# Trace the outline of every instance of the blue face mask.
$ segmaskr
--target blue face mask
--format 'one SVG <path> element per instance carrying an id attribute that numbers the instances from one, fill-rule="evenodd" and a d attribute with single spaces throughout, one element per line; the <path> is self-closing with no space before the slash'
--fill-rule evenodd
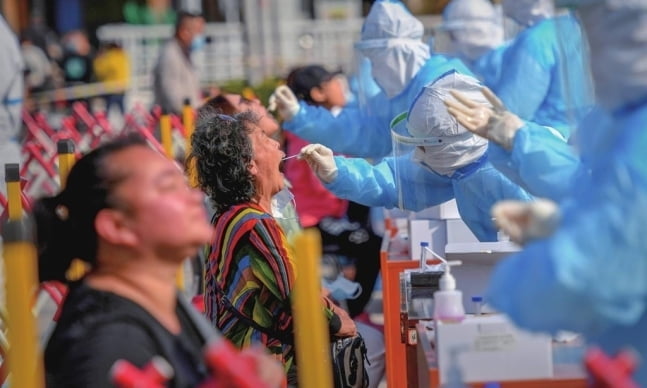
<path id="1" fill-rule="evenodd" d="M 190 49 L 190 51 L 196 51 L 201 49 L 205 46 L 206 42 L 206 39 L 204 35 L 200 34 L 194 36 L 191 42 Z"/>

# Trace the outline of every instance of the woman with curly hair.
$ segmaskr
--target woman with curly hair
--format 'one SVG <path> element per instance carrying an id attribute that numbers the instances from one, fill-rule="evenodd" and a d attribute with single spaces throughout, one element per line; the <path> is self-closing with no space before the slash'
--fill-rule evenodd
<path id="1" fill-rule="evenodd" d="M 200 187 L 210 196 L 215 213 L 213 220 L 215 231 L 208 255 L 205 274 L 205 304 L 207 316 L 220 331 L 236 345 L 243 347 L 260 342 L 284 364 L 290 385 L 297 385 L 294 353 L 290 296 L 294 283 L 294 258 L 290 251 L 283 231 L 271 214 L 271 198 L 283 188 L 284 182 L 279 166 L 285 154 L 280 150 L 279 143 L 268 136 L 258 124 L 258 118 L 252 111 L 229 116 L 221 114 L 209 107 L 200 110 L 188 163 L 195 162 Z M 323 309 L 329 323 L 330 333 L 340 337 L 356 335 L 356 327 L 348 314 L 324 298 Z"/>

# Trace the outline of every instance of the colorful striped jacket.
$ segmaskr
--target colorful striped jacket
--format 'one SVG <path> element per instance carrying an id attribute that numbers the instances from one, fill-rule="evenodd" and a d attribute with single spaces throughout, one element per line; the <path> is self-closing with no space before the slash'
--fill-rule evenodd
<path id="1" fill-rule="evenodd" d="M 282 361 L 288 374 L 294 373 L 294 355 L 292 331 L 292 317 L 290 309 L 290 293 L 293 287 L 295 274 L 293 257 L 284 233 L 275 219 L 254 203 L 243 203 L 230 208 L 215 219 L 215 233 L 206 264 L 205 277 L 205 305 L 207 318 L 220 330 L 222 334 L 240 348 L 256 343 L 261 343 L 273 354 Z M 247 319 L 262 327 L 263 331 L 257 329 L 238 316 L 242 314 Z M 323 308 L 329 320 L 333 314 L 329 308 Z M 229 302 L 238 312 L 233 312 L 225 306 Z M 281 335 L 272 336 L 267 333 L 276 333 Z"/>

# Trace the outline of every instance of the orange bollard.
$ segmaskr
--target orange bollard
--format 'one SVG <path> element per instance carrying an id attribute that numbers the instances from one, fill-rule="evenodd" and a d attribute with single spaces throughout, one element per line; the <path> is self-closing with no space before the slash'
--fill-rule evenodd
<path id="1" fill-rule="evenodd" d="M 160 118 L 160 132 L 161 142 L 163 147 L 166 154 L 169 158 L 173 158 L 173 150 L 171 130 L 172 126 L 171 125 L 171 119 L 169 113 L 163 113 Z"/>
<path id="2" fill-rule="evenodd" d="M 194 131 L 195 123 L 195 113 L 193 109 L 190 104 L 190 99 L 186 98 L 184 101 L 182 116 L 183 125 L 185 130 L 185 154 L 187 158 L 190 153 L 192 148 L 191 143 L 191 138 Z M 191 187 L 198 187 L 197 175 L 194 163 L 186 164 L 186 173 L 190 183 Z"/>

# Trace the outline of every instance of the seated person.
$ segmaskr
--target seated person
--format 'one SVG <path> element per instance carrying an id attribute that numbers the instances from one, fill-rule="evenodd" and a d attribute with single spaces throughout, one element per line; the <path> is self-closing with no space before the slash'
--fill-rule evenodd
<path id="1" fill-rule="evenodd" d="M 56 327 L 45 350 L 45 367 L 48 387 L 113 387 L 109 373 L 116 360 L 125 360 L 140 368 L 157 356 L 164 358 L 174 370 L 167 387 L 195 387 L 209 377 L 203 357 L 203 346 L 218 337 L 180 295 L 175 286 L 176 275 L 184 259 L 192 255 L 211 238 L 212 229 L 205 219 L 201 193 L 189 187 L 183 174 L 176 164 L 152 149 L 140 138 L 128 137 L 106 143 L 80 159 L 71 170 L 65 188 L 57 196 L 45 198 L 36 203 L 34 213 L 38 228 L 39 274 L 41 281 L 51 280 L 66 281 L 65 274 L 73 258 L 79 258 L 92 266 L 87 275 L 79 281 L 71 284 Z M 269 357 L 250 352 L 268 383 L 278 387 L 284 379 L 280 366 Z"/>
<path id="2" fill-rule="evenodd" d="M 362 313 L 370 299 L 380 268 L 379 254 L 382 240 L 374 234 L 370 225 L 369 208 L 363 205 L 338 198 L 324 187 L 305 161 L 295 158 L 285 160 L 284 171 L 286 176 L 292 184 L 291 190 L 294 194 L 299 219 L 303 227 L 317 227 L 321 233 L 324 254 L 332 255 L 343 265 L 345 277 L 356 281 L 363 287 L 359 297 L 347 301 L 349 314 L 354 318 Z M 311 65 L 297 68 L 291 71 L 287 78 L 287 85 L 299 99 L 310 105 L 324 107 L 334 114 L 347 104 L 341 75 L 329 72 L 321 66 Z M 285 132 L 285 147 L 287 155 L 295 155 L 309 143 L 291 132 Z"/>
<path id="3" fill-rule="evenodd" d="M 213 221 L 216 230 L 208 254 L 205 275 L 205 304 L 207 316 L 216 327 L 237 346 L 243 348 L 255 343 L 261 343 L 284 364 L 289 384 L 297 384 L 290 295 L 294 284 L 294 259 L 288 247 L 285 234 L 271 214 L 271 201 L 273 196 L 283 189 L 284 179 L 278 168 L 285 154 L 280 150 L 279 143 L 268 136 L 259 125 L 259 119 L 251 111 L 229 116 L 221 114 L 208 106 L 200 110 L 192 140 L 192 150 L 188 162 L 195 162 L 199 185 L 210 197 L 215 213 Z M 345 312 L 327 299 L 322 298 L 322 313 L 327 317 L 331 334 L 341 337 L 356 335 L 356 325 Z"/>

